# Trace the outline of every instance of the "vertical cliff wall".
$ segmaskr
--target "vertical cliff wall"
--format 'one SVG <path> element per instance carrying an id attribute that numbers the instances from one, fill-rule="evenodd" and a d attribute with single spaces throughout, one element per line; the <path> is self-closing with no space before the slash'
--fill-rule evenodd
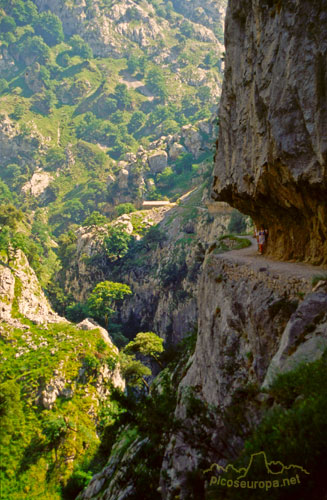
<path id="1" fill-rule="evenodd" d="M 220 129 L 218 151 L 216 157 L 213 198 L 226 201 L 252 217 L 257 224 L 265 224 L 270 231 L 267 253 L 281 259 L 297 259 L 320 263 L 327 261 L 327 174 L 326 170 L 327 142 L 327 0 L 230 0 L 226 18 L 226 61 L 225 78 L 220 110 Z"/>

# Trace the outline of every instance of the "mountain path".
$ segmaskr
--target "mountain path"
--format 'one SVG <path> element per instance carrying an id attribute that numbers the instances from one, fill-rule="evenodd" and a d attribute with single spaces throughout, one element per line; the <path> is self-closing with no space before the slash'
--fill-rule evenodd
<path id="1" fill-rule="evenodd" d="M 287 274 L 288 276 L 311 281 L 313 276 L 322 274 L 323 275 L 327 274 L 327 266 L 315 266 L 301 262 L 281 261 L 273 259 L 264 255 L 260 255 L 257 250 L 257 242 L 255 238 L 247 236 L 242 237 L 251 241 L 251 246 L 238 250 L 233 250 L 220 254 L 216 254 L 215 257 L 226 260 L 230 260 L 239 264 L 245 264 L 250 265 L 252 269 L 259 272 L 262 271 L 267 271 L 271 273 Z"/>

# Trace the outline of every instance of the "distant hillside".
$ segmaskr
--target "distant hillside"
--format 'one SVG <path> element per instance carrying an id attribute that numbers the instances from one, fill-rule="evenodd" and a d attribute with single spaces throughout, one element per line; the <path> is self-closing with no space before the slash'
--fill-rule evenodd
<path id="1" fill-rule="evenodd" d="M 143 199 L 177 198 L 191 187 L 204 160 L 212 158 L 215 134 L 215 119 L 222 83 L 224 1 L 191 2 L 127 1 L 98 0 L 86 1 L 0 0 L 0 204 L 12 202 L 23 210 L 32 231 L 30 236 L 38 243 L 39 231 L 32 230 L 35 223 L 41 224 L 51 240 L 76 224 L 80 224 L 95 211 L 110 217 L 114 206 L 123 202 L 133 202 L 139 207 Z"/>

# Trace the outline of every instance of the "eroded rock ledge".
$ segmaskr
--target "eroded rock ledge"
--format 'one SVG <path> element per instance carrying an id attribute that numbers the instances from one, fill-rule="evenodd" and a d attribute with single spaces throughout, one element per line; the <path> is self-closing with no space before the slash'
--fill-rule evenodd
<path id="1" fill-rule="evenodd" d="M 270 230 L 268 253 L 280 259 L 296 259 L 318 264 L 327 262 L 327 174 L 326 169 L 327 147 L 327 33 L 325 28 L 327 19 L 327 1 L 313 0 L 309 1 L 287 0 L 282 2 L 275 0 L 230 0 L 226 20 L 226 71 L 220 110 L 220 129 L 214 179 L 213 199 L 226 201 L 252 217 L 259 226 L 263 222 Z"/>

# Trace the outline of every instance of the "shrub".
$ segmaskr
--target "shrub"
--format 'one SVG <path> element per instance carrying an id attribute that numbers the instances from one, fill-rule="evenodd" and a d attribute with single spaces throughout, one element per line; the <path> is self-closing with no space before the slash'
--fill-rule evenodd
<path id="1" fill-rule="evenodd" d="M 119 216 L 131 213 L 136 211 L 136 210 L 135 206 L 131 203 L 122 203 L 124 204 L 120 204 L 115 207 L 115 211 L 118 217 Z"/>
<path id="2" fill-rule="evenodd" d="M 100 226 L 106 224 L 108 221 L 107 217 L 106 217 L 99 212 L 97 211 L 93 211 L 83 222 L 82 226 L 93 226 L 91 225 Z"/>
<path id="3" fill-rule="evenodd" d="M 74 35 L 70 38 L 69 43 L 71 47 L 71 55 L 77 55 L 81 57 L 83 59 L 90 59 L 93 57 L 93 53 L 91 47 L 78 35 Z"/>
<path id="4" fill-rule="evenodd" d="M 109 228 L 107 235 L 104 239 L 104 247 L 109 260 L 114 261 L 123 257 L 127 254 L 131 241 L 132 237 L 127 233 L 122 225 L 114 226 Z"/>
<path id="5" fill-rule="evenodd" d="M 4 92 L 8 89 L 8 85 L 7 81 L 4 78 L 0 78 L 0 94 Z"/>

